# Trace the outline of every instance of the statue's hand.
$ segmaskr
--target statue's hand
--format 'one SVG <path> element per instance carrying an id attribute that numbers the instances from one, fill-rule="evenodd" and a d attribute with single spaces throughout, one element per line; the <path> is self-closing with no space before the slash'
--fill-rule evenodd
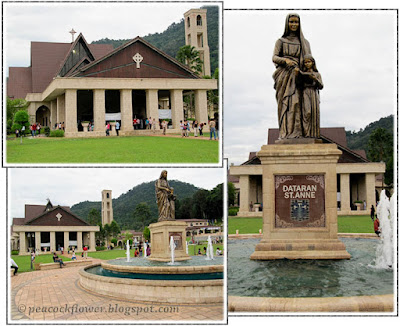
<path id="1" fill-rule="evenodd" d="M 289 59 L 285 59 L 286 65 L 290 67 L 292 67 L 296 65 L 297 63 L 294 61 Z"/>

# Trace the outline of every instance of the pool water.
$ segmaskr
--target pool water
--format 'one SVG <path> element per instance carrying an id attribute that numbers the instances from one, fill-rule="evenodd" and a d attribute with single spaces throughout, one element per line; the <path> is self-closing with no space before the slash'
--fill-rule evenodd
<path id="1" fill-rule="evenodd" d="M 282 260 L 260 261 L 250 260 L 250 256 L 255 250 L 255 246 L 259 243 L 260 239 L 228 240 L 228 294 L 239 296 L 272 297 L 331 297 L 350 296 L 392 294 L 394 285 L 393 270 L 389 269 L 378 269 L 374 267 L 376 247 L 380 240 L 372 239 L 358 239 L 342 238 L 347 250 L 353 257 L 349 260 Z"/>
<path id="2" fill-rule="evenodd" d="M 191 256 L 192 259 L 183 261 L 174 262 L 174 265 L 165 265 L 168 263 L 158 261 L 150 260 L 142 257 L 138 258 L 131 258 L 129 263 L 126 260 L 126 258 L 120 258 L 107 261 L 107 263 L 115 265 L 130 266 L 156 266 L 160 267 L 165 266 L 198 266 L 219 265 L 223 265 L 224 261 L 223 256 L 214 256 L 214 260 L 208 260 L 203 256 Z"/>

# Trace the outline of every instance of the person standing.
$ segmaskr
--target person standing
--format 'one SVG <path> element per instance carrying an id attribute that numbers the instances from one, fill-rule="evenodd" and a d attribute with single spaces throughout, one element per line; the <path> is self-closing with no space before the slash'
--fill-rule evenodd
<path id="1" fill-rule="evenodd" d="M 181 133 L 181 137 L 184 137 L 184 124 L 182 120 L 180 120 L 180 125 Z"/>
<path id="2" fill-rule="evenodd" d="M 119 121 L 116 121 L 115 129 L 116 129 L 117 136 L 119 136 L 120 125 Z"/>
<path id="3" fill-rule="evenodd" d="M 194 134 L 195 137 L 197 137 L 198 125 L 198 123 L 196 119 L 193 124 Z"/>
<path id="4" fill-rule="evenodd" d="M 153 133 L 155 133 L 156 127 L 156 120 L 155 117 L 152 121 L 152 127 Z"/>
<path id="5" fill-rule="evenodd" d="M 89 257 L 87 255 L 88 249 L 86 245 L 83 247 L 84 259 L 87 259 Z"/>
<path id="6" fill-rule="evenodd" d="M 208 139 L 212 140 L 212 136 L 214 135 L 214 140 L 216 140 L 215 125 L 215 121 L 212 119 L 209 124 L 210 128 L 210 138 Z"/>
<path id="7" fill-rule="evenodd" d="M 371 216 L 372 221 L 374 221 L 375 213 L 375 209 L 373 205 L 371 205 L 370 214 L 370 218 Z"/>

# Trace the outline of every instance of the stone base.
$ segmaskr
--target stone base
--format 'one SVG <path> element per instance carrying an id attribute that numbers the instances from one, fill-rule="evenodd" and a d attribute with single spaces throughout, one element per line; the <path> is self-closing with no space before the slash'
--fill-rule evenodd
<path id="1" fill-rule="evenodd" d="M 289 240 L 273 241 L 263 240 L 257 245 L 254 253 L 250 257 L 250 259 L 255 260 L 293 259 L 350 259 L 351 255 L 346 251 L 346 247 L 339 239 L 331 240 Z"/>
<path id="2" fill-rule="evenodd" d="M 289 144 L 287 145 L 296 144 L 319 144 L 323 143 L 322 139 L 312 138 L 293 138 L 291 139 L 279 139 L 275 141 L 275 144 Z"/>
<path id="3" fill-rule="evenodd" d="M 150 231 L 151 247 L 151 255 L 147 258 L 150 260 L 165 262 L 171 261 L 170 241 L 170 237 L 173 236 L 176 243 L 175 254 L 174 261 L 179 261 L 188 260 L 192 258 L 186 253 L 186 222 L 181 221 L 177 220 L 171 220 L 150 224 L 149 227 Z"/>

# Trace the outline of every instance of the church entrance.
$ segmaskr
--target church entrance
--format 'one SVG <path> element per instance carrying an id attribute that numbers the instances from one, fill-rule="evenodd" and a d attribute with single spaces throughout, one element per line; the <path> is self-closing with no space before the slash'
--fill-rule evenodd
<path id="1" fill-rule="evenodd" d="M 61 247 L 64 247 L 64 232 L 55 232 L 56 244 L 56 250 L 59 251 Z"/>
<path id="2" fill-rule="evenodd" d="M 78 90 L 77 93 L 77 115 L 78 131 L 83 131 L 83 129 L 89 122 L 93 123 L 93 91 L 91 90 Z"/>
<path id="3" fill-rule="evenodd" d="M 42 127 L 51 125 L 50 124 L 50 111 L 48 107 L 43 105 L 39 107 L 36 112 L 36 118 L 35 116 L 36 121 L 35 122 L 40 124 Z"/>
<path id="4" fill-rule="evenodd" d="M 136 119 L 140 120 L 134 125 L 134 129 L 144 129 L 146 128 L 145 123 L 145 119 L 150 117 L 146 117 L 146 91 L 144 90 L 132 90 L 132 115 L 134 120 Z"/>

